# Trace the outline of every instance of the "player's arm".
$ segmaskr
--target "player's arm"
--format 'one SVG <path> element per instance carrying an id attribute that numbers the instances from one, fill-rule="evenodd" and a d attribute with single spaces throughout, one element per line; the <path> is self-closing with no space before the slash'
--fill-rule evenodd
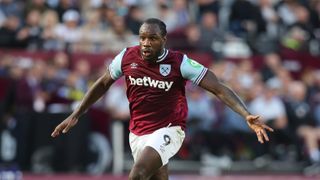
<path id="1" fill-rule="evenodd" d="M 203 78 L 199 84 L 199 86 L 209 91 L 215 95 L 226 104 L 235 111 L 245 118 L 246 117 L 250 115 L 249 111 L 248 111 L 246 106 L 243 102 L 234 91 L 225 85 L 220 81 L 218 79 L 214 73 L 209 70 L 208 70 L 206 74 Z"/>
<path id="2" fill-rule="evenodd" d="M 112 84 L 114 81 L 111 77 L 107 69 L 107 72 L 106 72 L 97 80 L 95 82 L 85 95 L 83 99 L 77 109 L 73 113 L 75 117 L 79 117 L 94 103 L 100 98 L 102 97 Z"/>
<path id="3" fill-rule="evenodd" d="M 95 82 L 90 88 L 85 95 L 80 104 L 69 117 L 68 117 L 57 126 L 52 133 L 51 136 L 54 137 L 59 136 L 60 132 L 65 133 L 72 127 L 76 125 L 80 116 L 94 103 L 101 97 L 102 97 L 112 84 L 114 81 L 111 77 L 109 72 L 107 69 L 107 72 L 97 80 Z"/>
<path id="4" fill-rule="evenodd" d="M 104 75 L 101 76 L 91 87 L 85 95 L 79 106 L 76 108 L 72 114 L 58 125 L 54 130 L 51 135 L 52 137 L 56 137 L 61 133 L 59 132 L 66 133 L 72 127 L 76 125 L 80 116 L 95 102 L 101 97 L 102 97 L 116 79 L 120 78 L 122 75 L 121 63 L 124 55 L 126 51 L 126 47 L 115 57 L 107 69 L 107 70 Z"/>
<path id="5" fill-rule="evenodd" d="M 246 119 L 247 123 L 252 130 L 257 134 L 257 137 L 260 143 L 264 143 L 264 138 L 267 142 L 269 139 L 265 130 L 266 129 L 270 131 L 273 131 L 273 129 L 263 123 L 259 120 L 259 116 L 255 116 L 250 114 L 246 106 L 236 93 L 231 89 L 218 80 L 214 73 L 209 70 L 208 70 L 205 75 L 202 79 L 199 84 L 199 86 L 207 90 L 215 95 L 227 105 Z"/>

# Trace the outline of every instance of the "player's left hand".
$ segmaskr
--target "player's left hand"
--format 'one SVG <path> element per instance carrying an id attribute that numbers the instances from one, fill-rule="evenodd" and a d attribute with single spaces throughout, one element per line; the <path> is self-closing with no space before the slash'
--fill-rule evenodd
<path id="1" fill-rule="evenodd" d="M 269 141 L 269 138 L 266 132 L 266 130 L 273 132 L 274 130 L 259 120 L 260 116 L 256 115 L 257 116 L 252 115 L 248 115 L 246 118 L 247 123 L 252 130 L 256 133 L 258 140 L 260 143 L 264 143 L 264 141 Z"/>

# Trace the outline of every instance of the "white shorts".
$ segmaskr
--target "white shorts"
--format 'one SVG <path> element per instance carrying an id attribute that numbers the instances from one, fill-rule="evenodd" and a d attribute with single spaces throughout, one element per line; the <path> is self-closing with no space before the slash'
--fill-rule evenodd
<path id="1" fill-rule="evenodd" d="M 166 127 L 159 129 L 154 132 L 153 133 L 141 136 L 138 136 L 132 133 L 129 134 L 129 142 L 134 160 L 135 162 L 138 160 L 139 156 L 143 150 L 146 146 L 149 146 L 156 150 L 160 156 L 162 161 L 163 166 L 167 164 L 170 158 L 174 156 L 177 153 L 181 146 L 185 137 L 185 133 L 181 128 L 180 126 L 174 126 L 170 127 Z"/>

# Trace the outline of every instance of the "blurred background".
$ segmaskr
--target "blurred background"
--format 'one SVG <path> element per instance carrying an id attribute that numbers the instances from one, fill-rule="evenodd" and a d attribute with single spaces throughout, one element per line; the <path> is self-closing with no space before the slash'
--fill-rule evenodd
<path id="1" fill-rule="evenodd" d="M 54 179 L 79 179 L 83 176 L 61 177 L 54 174 L 81 174 L 90 178 L 106 175 L 105 179 L 116 179 L 112 174 L 125 178 L 133 163 L 128 143 L 128 127 L 129 113 L 125 90 L 124 80 L 120 79 L 111 88 L 106 95 L 90 108 L 76 127 L 67 135 L 52 139 L 49 135 L 56 125 L 69 115 L 82 98 L 92 83 L 103 73 L 114 56 L 127 46 L 138 45 L 138 29 L 145 18 L 156 17 L 161 19 L 166 23 L 168 32 L 167 48 L 179 50 L 208 67 L 225 83 L 236 91 L 245 102 L 252 113 L 261 115 L 263 121 L 276 130 L 270 135 L 271 141 L 263 145 L 259 144 L 255 135 L 248 128 L 243 119 L 210 94 L 190 84 L 186 85 L 189 110 L 187 125 L 187 135 L 182 148 L 172 160 L 169 169 L 174 174 L 188 174 L 208 176 L 218 176 L 238 174 L 274 174 L 289 175 L 316 176 L 320 173 L 320 0 L 108 0 L 0 0 L 0 180 L 14 178 L 37 179 L 50 179 L 47 175 Z"/>

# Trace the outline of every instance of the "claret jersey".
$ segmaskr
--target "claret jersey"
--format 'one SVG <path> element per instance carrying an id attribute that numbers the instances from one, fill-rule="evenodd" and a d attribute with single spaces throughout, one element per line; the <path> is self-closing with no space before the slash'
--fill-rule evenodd
<path id="1" fill-rule="evenodd" d="M 186 81 L 189 80 L 198 85 L 206 73 L 207 72 L 207 68 L 193 60 L 188 58 L 185 54 L 178 52 L 165 49 L 163 54 L 158 57 L 158 61 L 154 64 L 142 59 L 139 46 L 134 46 L 122 50 L 113 60 L 109 66 L 109 71 L 112 78 L 116 80 L 124 75 L 127 87 L 127 97 L 129 101 L 130 111 L 131 116 L 129 130 L 136 135 L 140 135 L 149 134 L 160 128 L 166 127 L 170 124 L 172 126 L 180 126 L 185 129 L 188 110 L 185 94 L 185 89 Z"/>

